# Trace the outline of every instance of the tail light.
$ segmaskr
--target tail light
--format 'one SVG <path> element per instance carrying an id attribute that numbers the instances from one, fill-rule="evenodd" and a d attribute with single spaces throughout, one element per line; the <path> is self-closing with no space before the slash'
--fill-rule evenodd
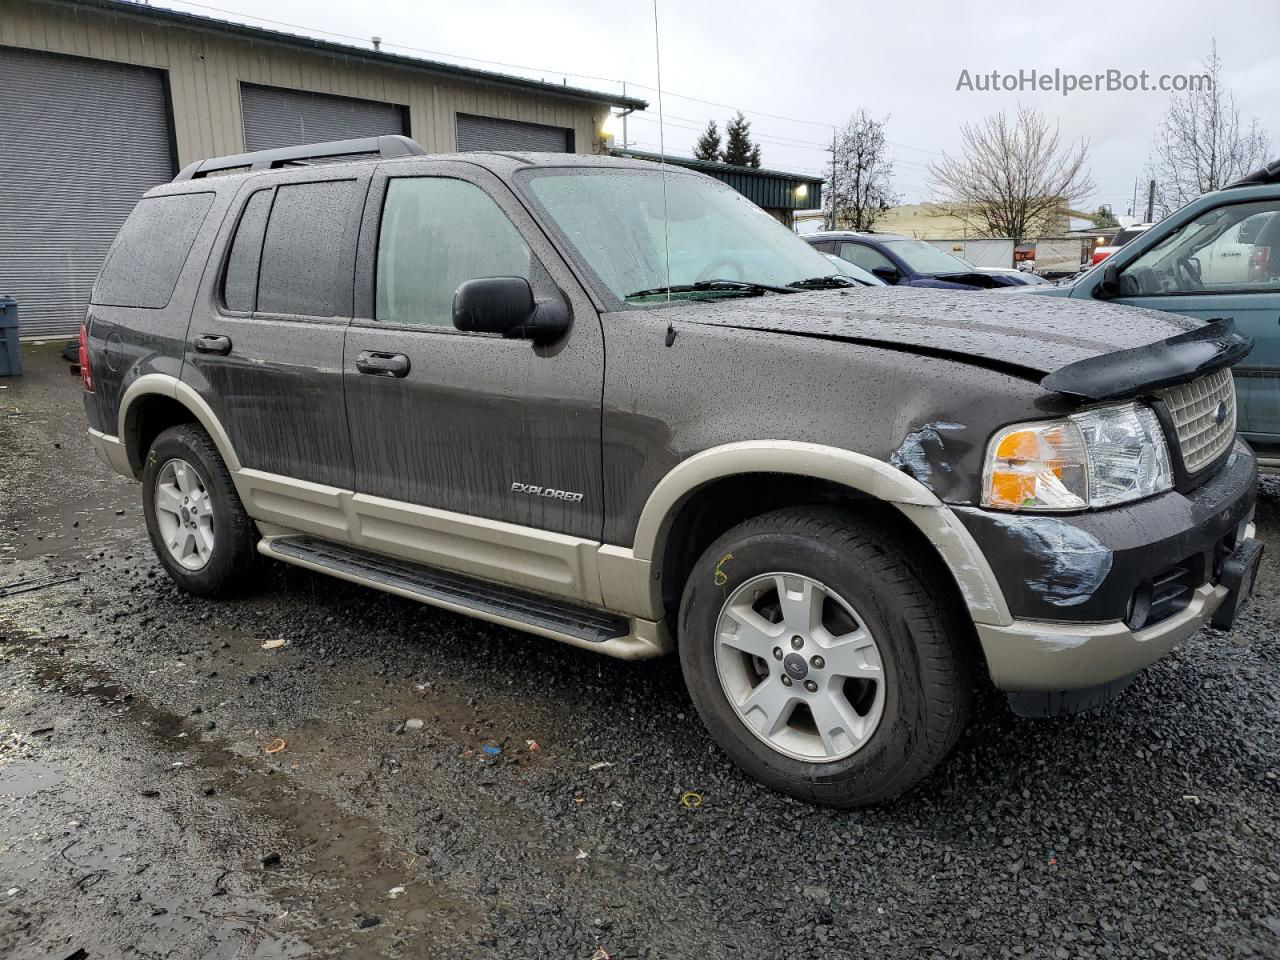
<path id="1" fill-rule="evenodd" d="M 1092 254 L 1091 265 L 1096 265 L 1107 258 L 1112 251 L 1099 249 Z"/>
<path id="2" fill-rule="evenodd" d="M 1250 258 L 1248 273 L 1248 282 L 1265 282 L 1271 280 L 1271 247 L 1267 245 L 1255 245 Z"/>
<path id="3" fill-rule="evenodd" d="M 87 338 L 87 325 L 82 324 L 79 331 L 79 366 L 83 386 L 86 391 L 92 392 L 94 388 Z"/>

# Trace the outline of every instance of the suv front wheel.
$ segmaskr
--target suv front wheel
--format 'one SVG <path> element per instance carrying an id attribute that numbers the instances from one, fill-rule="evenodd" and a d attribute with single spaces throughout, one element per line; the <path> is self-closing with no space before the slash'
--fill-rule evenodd
<path id="1" fill-rule="evenodd" d="M 739 767 L 775 789 L 806 800 L 843 808 L 874 803 L 900 795 L 930 772 L 955 744 L 967 720 L 971 691 L 971 667 L 957 646 L 962 626 L 946 595 L 886 532 L 852 514 L 828 507 L 782 509 L 744 522 L 713 543 L 695 565 L 684 592 L 679 625 L 681 664 L 691 696 L 708 730 Z"/>
<path id="2" fill-rule="evenodd" d="M 199 426 L 184 424 L 161 431 L 148 452 L 142 477 L 144 510 L 148 533 L 157 556 L 171 578 L 186 591 L 203 596 L 219 596 L 235 591 L 257 565 L 255 525 L 244 511 L 229 472 L 211 439 Z"/>

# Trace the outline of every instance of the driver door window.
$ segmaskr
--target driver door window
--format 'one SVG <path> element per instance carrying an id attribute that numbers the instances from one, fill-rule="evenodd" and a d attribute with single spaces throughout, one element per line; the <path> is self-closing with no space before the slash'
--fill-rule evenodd
<path id="1" fill-rule="evenodd" d="M 1126 266 L 1120 276 L 1122 296 L 1159 296 L 1213 293 L 1280 292 L 1280 201 L 1269 200 L 1214 208 L 1201 214 Z"/>
<path id="2" fill-rule="evenodd" d="M 474 184 L 457 179 L 420 177 L 391 179 L 387 189 L 378 244 L 376 290 L 376 320 L 392 323 L 421 324 L 452 328 L 452 304 L 455 291 L 466 280 L 493 277 L 530 277 L 531 256 L 529 247 L 509 219 L 489 196 Z"/>
<path id="3" fill-rule="evenodd" d="M 839 256 L 869 271 L 879 268 L 885 268 L 896 271 L 895 265 L 888 257 L 876 250 L 863 244 L 852 242 L 843 242 L 840 247 Z"/>

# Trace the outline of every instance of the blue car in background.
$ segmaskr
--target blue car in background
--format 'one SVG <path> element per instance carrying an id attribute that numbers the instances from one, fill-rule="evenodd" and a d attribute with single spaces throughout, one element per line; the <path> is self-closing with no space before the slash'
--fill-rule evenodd
<path id="1" fill-rule="evenodd" d="M 1173 312 L 1202 320 L 1229 318 L 1255 342 L 1251 354 L 1233 368 L 1236 383 L 1238 431 L 1256 448 L 1260 470 L 1280 473 L 1280 160 L 1222 189 L 1199 197 L 1137 237 L 1068 286 L 1024 288 L 1025 294 L 1100 300 Z"/>
<path id="2" fill-rule="evenodd" d="M 847 231 L 833 231 L 813 234 L 802 238 L 823 252 L 840 257 L 870 272 L 888 284 L 961 290 L 994 289 L 1022 286 L 1028 282 L 1015 275 L 983 272 L 970 264 L 924 241 L 898 235 Z"/>

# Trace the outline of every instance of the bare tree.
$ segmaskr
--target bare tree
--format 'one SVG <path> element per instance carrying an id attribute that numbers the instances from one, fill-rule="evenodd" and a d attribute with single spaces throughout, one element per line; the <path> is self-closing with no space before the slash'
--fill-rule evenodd
<path id="1" fill-rule="evenodd" d="M 1052 127 L 1041 112 L 1021 106 L 1012 118 L 1002 111 L 975 124 L 962 126 L 962 154 L 956 158 L 944 153 L 941 160 L 928 166 L 935 199 L 948 206 L 947 212 L 965 221 L 981 235 L 1023 241 L 1058 221 L 1061 211 L 1093 192 L 1095 186 L 1087 170 L 1088 142 L 1063 143 L 1056 123 Z"/>
<path id="2" fill-rule="evenodd" d="M 1186 92 L 1173 98 L 1154 138 L 1147 170 L 1148 178 L 1156 181 L 1156 207 L 1162 217 L 1204 193 L 1215 190 L 1263 165 L 1269 159 L 1270 139 L 1256 118 L 1243 125 L 1232 94 L 1222 83 L 1222 63 L 1217 53 L 1215 40 L 1208 58 L 1202 61 L 1205 72 Z"/>
<path id="3" fill-rule="evenodd" d="M 870 230 L 899 199 L 892 189 L 893 165 L 889 158 L 885 130 L 888 118 L 877 120 L 868 115 L 865 110 L 859 109 L 847 122 L 843 128 L 833 134 L 832 160 L 828 166 L 827 190 L 824 208 L 830 229 Z"/>

